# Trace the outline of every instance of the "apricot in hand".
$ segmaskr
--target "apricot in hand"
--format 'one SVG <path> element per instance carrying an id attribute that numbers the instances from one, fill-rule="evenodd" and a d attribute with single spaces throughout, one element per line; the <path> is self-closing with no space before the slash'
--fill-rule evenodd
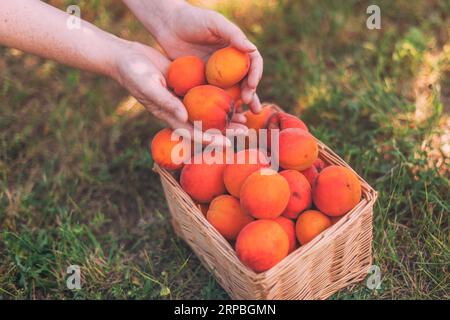
<path id="1" fill-rule="evenodd" d="M 248 54 L 233 47 L 227 47 L 215 51 L 209 58 L 206 65 L 206 76 L 208 83 L 223 88 L 228 88 L 236 84 L 244 78 L 248 71 L 250 66 L 250 58 Z"/>
<path id="2" fill-rule="evenodd" d="M 221 131 L 225 130 L 229 123 L 234 113 L 234 105 L 231 97 L 223 89 L 210 85 L 202 85 L 190 89 L 184 97 L 183 102 L 188 113 L 188 119 L 192 122 L 197 121 L 201 121 L 202 125 L 202 130 L 205 131 L 209 129 L 217 129 Z"/>
<path id="3" fill-rule="evenodd" d="M 176 59 L 171 63 L 168 69 L 167 76 L 167 83 L 170 88 L 173 89 L 176 94 L 180 96 L 183 96 L 192 88 L 206 83 L 205 74 L 205 65 L 203 61 L 198 57 L 194 56 L 185 56 Z"/>

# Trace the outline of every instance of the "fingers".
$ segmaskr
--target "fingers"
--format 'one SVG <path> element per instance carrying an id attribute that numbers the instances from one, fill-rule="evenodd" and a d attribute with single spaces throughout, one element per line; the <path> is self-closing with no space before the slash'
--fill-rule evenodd
<path id="1" fill-rule="evenodd" d="M 187 122 L 188 116 L 186 109 L 182 102 L 170 92 L 165 88 L 165 82 L 162 81 L 156 82 L 154 80 L 153 85 L 150 85 L 146 93 L 148 96 L 148 100 L 153 101 L 157 108 L 166 113 L 170 114 L 175 117 L 178 121 L 183 122 Z"/>
<path id="2" fill-rule="evenodd" d="M 231 146 L 231 142 L 228 138 L 223 135 L 219 133 L 215 134 L 201 131 L 195 128 L 189 123 L 179 121 L 169 116 L 162 120 L 166 122 L 171 128 L 176 129 L 184 129 L 179 131 L 180 135 L 190 140 L 204 145 L 208 145 L 220 147 L 227 147 L 227 148 Z"/>
<path id="3" fill-rule="evenodd" d="M 256 88 L 258 84 L 261 79 L 263 70 L 263 60 L 261 56 L 258 51 L 250 53 L 251 60 L 251 64 L 248 75 L 243 82 L 241 89 L 241 93 L 242 99 L 244 103 L 248 104 L 253 112 L 258 113 L 261 108 L 258 97 L 256 95 Z"/>
<path id="4" fill-rule="evenodd" d="M 247 79 L 248 87 L 254 90 L 255 91 L 258 84 L 261 79 L 263 72 L 263 60 L 261 55 L 259 51 L 255 51 L 251 53 L 250 54 L 251 63 Z"/>
<path id="5" fill-rule="evenodd" d="M 248 105 L 250 109 L 254 113 L 259 113 L 261 110 L 262 109 L 261 104 L 259 98 L 257 94 L 254 94 L 252 99 Z"/>
<path id="6" fill-rule="evenodd" d="M 249 41 L 241 29 L 221 15 L 214 12 L 210 17 L 210 21 L 213 27 L 213 32 L 218 36 L 223 39 L 232 46 L 240 50 L 251 53 L 257 50 L 256 46 Z"/>
<path id="7" fill-rule="evenodd" d="M 242 113 L 236 113 L 233 115 L 232 122 L 245 124 L 247 120 L 246 116 Z"/>

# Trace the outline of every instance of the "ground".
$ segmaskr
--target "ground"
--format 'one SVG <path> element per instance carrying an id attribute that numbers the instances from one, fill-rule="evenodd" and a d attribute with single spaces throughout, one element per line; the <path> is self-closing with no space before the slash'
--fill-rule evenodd
<path id="1" fill-rule="evenodd" d="M 219 10 L 243 28 L 260 49 L 265 61 L 265 73 L 258 91 L 262 100 L 277 103 L 309 124 L 311 131 L 344 159 L 380 193 L 374 209 L 374 262 L 382 271 L 382 284 L 378 290 L 370 290 L 362 283 L 336 293 L 331 299 L 450 299 L 449 213 L 450 209 L 449 177 L 450 33 L 449 3 L 445 1 L 378 1 L 381 11 L 381 30 L 368 30 L 366 25 L 368 1 L 273 1 L 197 1 Z M 110 299 L 228 299 L 227 295 L 201 264 L 186 244 L 176 237 L 172 229 L 158 176 L 153 172 L 149 144 L 153 134 L 163 126 L 137 107 L 124 90 L 112 80 L 82 72 L 11 49 L 0 48 L 0 299 L 70 299 L 75 298 Z M 153 43 L 143 28 L 119 1 L 78 1 L 84 18 L 117 35 L 148 43 Z M 66 288 L 66 268 L 74 263 L 82 267 L 82 290 L 71 291 Z M 53 0 L 49 2 L 63 9 L 74 1 Z"/>

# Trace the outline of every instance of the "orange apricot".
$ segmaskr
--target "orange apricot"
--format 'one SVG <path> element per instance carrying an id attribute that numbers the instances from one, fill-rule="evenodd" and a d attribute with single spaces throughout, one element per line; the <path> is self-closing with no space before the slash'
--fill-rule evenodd
<path id="1" fill-rule="evenodd" d="M 340 216 L 345 214 L 357 205 L 361 198 L 361 185 L 356 175 L 350 170 L 344 167 L 333 165 L 325 168 L 320 172 L 313 185 L 313 201 L 317 208 L 322 212 L 330 216 Z"/>
<path id="2" fill-rule="evenodd" d="M 205 65 L 203 61 L 198 57 L 194 56 L 185 56 L 176 59 L 171 63 L 168 69 L 167 76 L 167 83 L 170 88 L 173 89 L 176 94 L 180 96 L 183 96 L 192 88 L 206 83 L 205 74 Z"/>
<path id="3" fill-rule="evenodd" d="M 269 165 L 265 163 L 267 160 L 265 156 L 261 151 L 254 149 L 246 149 L 240 151 L 235 154 L 233 163 L 227 164 L 224 173 L 224 180 L 225 186 L 228 192 L 237 198 L 241 197 L 240 196 L 240 191 L 243 184 L 247 177 L 256 171 L 263 167 L 267 167 Z"/>
<path id="4" fill-rule="evenodd" d="M 172 141 L 172 136 L 173 130 L 169 128 L 165 128 L 160 131 L 156 134 L 152 140 L 151 145 L 151 152 L 154 162 L 155 162 L 162 167 L 169 170 L 176 170 L 182 168 L 184 160 L 188 159 L 190 155 L 185 151 L 189 150 L 189 146 L 185 140 L 180 137 L 176 140 Z"/>
<path id="5" fill-rule="evenodd" d="M 273 220 L 278 223 L 283 229 L 286 233 L 288 237 L 289 241 L 289 248 L 288 253 L 290 253 L 294 251 L 297 247 L 297 242 L 295 228 L 295 224 L 292 220 L 282 216 L 278 217 Z"/>
<path id="6" fill-rule="evenodd" d="M 196 161 L 195 158 L 203 156 L 201 154 L 194 157 L 189 164 L 186 164 L 181 171 L 180 180 L 181 187 L 196 201 L 200 203 L 207 203 L 217 196 L 225 193 L 225 187 L 223 181 L 223 173 L 225 168 L 225 164 L 214 163 L 208 164 L 203 161 Z"/>
<path id="7" fill-rule="evenodd" d="M 302 129 L 306 131 L 309 131 L 307 126 L 306 125 L 302 120 L 295 116 L 284 112 L 277 112 L 273 114 L 272 114 L 268 121 L 267 126 L 268 129 L 277 129 L 281 130 L 289 128 L 298 128 Z"/>
<path id="8" fill-rule="evenodd" d="M 293 115 L 282 112 L 277 112 L 272 114 L 268 120 L 266 125 L 267 131 L 267 146 L 269 150 L 271 146 L 271 130 L 276 129 L 281 130 L 289 128 L 298 128 L 307 131 L 309 131 L 305 123 L 301 120 Z"/>
<path id="9" fill-rule="evenodd" d="M 233 47 L 227 47 L 215 51 L 209 58 L 206 65 L 206 76 L 208 83 L 223 88 L 228 88 L 236 84 L 244 78 L 248 71 L 250 66 L 250 58 L 248 54 Z"/>
<path id="10" fill-rule="evenodd" d="M 278 217 L 285 209 L 289 202 L 290 196 L 290 192 L 289 185 L 285 178 L 272 169 L 267 168 L 263 168 L 251 174 L 244 182 L 241 188 L 240 197 L 241 205 L 244 211 L 256 218 L 261 219 L 269 219 Z"/>
<path id="11" fill-rule="evenodd" d="M 237 236 L 243 227 L 254 220 L 254 218 L 247 214 L 241 209 L 239 201 L 231 195 L 222 195 L 213 199 L 210 205 L 206 216 L 208 221 L 216 228 L 218 232 L 224 236 L 224 238 L 230 241 L 235 240 Z"/>
<path id="12" fill-rule="evenodd" d="M 241 89 L 240 84 L 237 84 L 233 86 L 226 89 L 224 89 L 231 97 L 234 103 L 236 112 L 242 112 L 242 106 L 243 102 L 241 98 Z"/>
<path id="13" fill-rule="evenodd" d="M 304 170 L 311 166 L 318 156 L 318 144 L 312 135 L 306 131 L 298 128 L 289 128 L 281 131 L 279 135 L 279 149 L 278 153 L 280 166 L 285 169 Z"/>
<path id="14" fill-rule="evenodd" d="M 263 107 L 259 113 L 253 113 L 250 109 L 245 112 L 246 119 L 247 117 L 246 126 L 250 129 L 258 130 L 261 129 L 266 128 L 267 124 L 267 122 L 271 116 L 273 114 L 276 112 L 272 106 L 270 105 L 265 105 L 267 106 L 263 106 Z"/>
<path id="15" fill-rule="evenodd" d="M 236 241 L 236 252 L 238 257 L 242 262 L 245 265 L 257 272 L 262 272 L 268 270 L 285 258 L 287 256 L 289 249 L 289 240 L 287 234 L 279 224 L 272 220 L 263 219 L 261 220 L 253 221 L 244 227 L 239 234 Z"/>
<path id="16" fill-rule="evenodd" d="M 198 121 L 202 121 L 202 130 L 205 131 L 214 128 L 223 131 L 228 125 L 234 113 L 234 108 L 232 99 L 224 90 L 214 86 L 208 85 L 200 85 L 189 90 L 184 97 L 183 102 L 188 113 L 188 117 L 191 122 Z"/>
<path id="17" fill-rule="evenodd" d="M 289 185 L 290 191 L 290 198 L 287 206 L 281 215 L 291 219 L 296 219 L 301 212 L 311 207 L 312 201 L 311 190 L 311 186 L 306 178 L 299 172 L 295 170 L 282 170 L 279 174 L 285 178 Z"/>
<path id="18" fill-rule="evenodd" d="M 326 229 L 331 226 L 331 222 L 329 218 L 324 214 L 316 210 L 307 210 L 301 214 L 297 220 L 296 225 L 296 234 L 297 238 L 301 245 L 305 245 Z"/>

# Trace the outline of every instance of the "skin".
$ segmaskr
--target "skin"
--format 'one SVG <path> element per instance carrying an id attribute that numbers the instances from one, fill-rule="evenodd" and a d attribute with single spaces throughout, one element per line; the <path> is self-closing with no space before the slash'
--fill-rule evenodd
<path id="1" fill-rule="evenodd" d="M 178 0 L 125 0 L 123 1 L 157 40 L 167 55 L 145 45 L 119 38 L 96 27 L 88 22 L 81 20 L 80 29 L 67 28 L 68 14 L 43 2 L 35 0 L 0 1 L 0 45 L 11 47 L 77 68 L 107 76 L 115 80 L 124 87 L 156 117 L 162 120 L 174 129 L 183 128 L 185 134 L 200 142 L 221 145 L 230 144 L 227 138 L 218 134 L 198 133 L 194 134 L 194 128 L 188 122 L 187 113 L 181 101 L 168 90 L 165 77 L 171 59 L 181 56 L 196 55 L 205 60 L 217 48 L 232 45 L 249 53 L 252 58 L 252 64 L 248 75 L 242 85 L 242 100 L 250 105 L 252 111 L 259 112 L 260 106 L 255 90 L 262 74 L 262 58 L 254 45 L 250 43 L 240 29 L 216 12 L 199 8 Z M 236 114 L 229 128 L 234 130 L 234 134 L 247 134 L 247 129 L 243 124 L 246 118 L 241 114 Z"/>

